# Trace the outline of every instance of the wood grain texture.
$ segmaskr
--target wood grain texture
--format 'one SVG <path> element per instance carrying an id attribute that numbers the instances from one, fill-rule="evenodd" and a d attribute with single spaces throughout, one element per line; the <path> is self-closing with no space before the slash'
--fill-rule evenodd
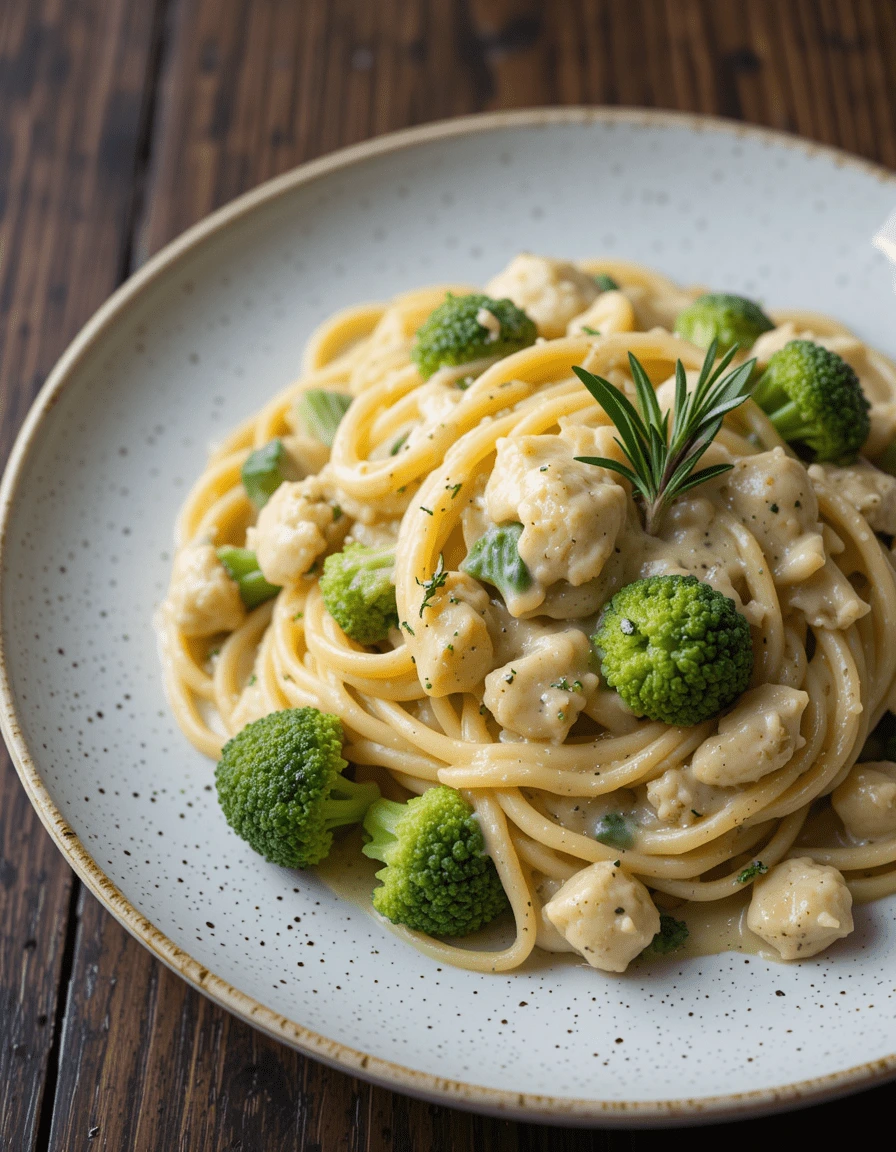
<path id="1" fill-rule="evenodd" d="M 0 415 L 0 455 L 4 459 L 32 398 L 65 346 L 119 282 L 132 202 L 134 170 L 145 91 L 151 12 L 121 0 L 33 0 L 0 6 Z M 3 749 L 0 755 L 0 1147 L 25 1150 L 35 1146 L 41 1126 L 41 1102 L 52 1105 L 54 1049 L 66 995 L 65 964 L 73 910 L 74 877 L 39 823 Z"/>
<path id="2" fill-rule="evenodd" d="M 260 0 L 175 0 L 170 29 L 168 64 L 160 91 L 154 150 L 137 250 L 141 259 L 233 196 L 305 160 L 387 131 L 435 119 L 484 110 L 548 104 L 614 104 L 669 108 L 733 117 L 801 134 L 896 166 L 896 7 L 885 0 L 636 0 L 444 0 L 384 0 L 373 6 L 354 0 Z"/>
<path id="3" fill-rule="evenodd" d="M 896 4 L 888 0 L 414 0 L 12 0 L 0 8 L 0 394 L 6 402 L 0 435 L 6 447 L 37 386 L 62 347 L 123 274 L 211 210 L 261 181 L 338 147 L 409 125 L 477 111 L 543 104 L 628 104 L 718 114 L 799 133 L 896 167 Z M 668 1134 L 547 1128 L 469 1115 L 377 1089 L 302 1057 L 236 1021 L 163 968 L 86 894 L 71 907 L 72 880 L 8 771 L 0 786 L 0 1128 L 10 1148 L 35 1147 L 41 1096 L 53 1092 L 39 1143 L 60 1152 L 77 1149 L 401 1152 L 467 1152 L 574 1152 L 661 1148 Z M 739 1136 L 768 1141 L 825 1132 L 841 1116 L 882 1114 L 893 1092 L 883 1087 L 850 1104 L 831 1104 L 794 1116 L 740 1123 Z M 734 1126 L 714 1126 L 687 1135 L 689 1145 L 718 1145 Z M 55 1082 L 52 1024 L 66 1008 Z"/>

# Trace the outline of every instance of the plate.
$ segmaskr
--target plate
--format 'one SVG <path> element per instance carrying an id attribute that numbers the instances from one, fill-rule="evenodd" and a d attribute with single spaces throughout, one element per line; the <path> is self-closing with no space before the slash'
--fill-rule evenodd
<path id="1" fill-rule="evenodd" d="M 333 893 L 318 875 L 296 875 L 266 864 L 229 832 L 214 800 L 211 767 L 176 730 L 163 695 L 151 618 L 168 585 L 174 517 L 212 442 L 296 375 L 305 338 L 319 321 L 341 306 L 436 281 L 484 281 L 520 249 L 573 258 L 605 254 L 646 262 L 673 277 L 835 315 L 892 356 L 896 351 L 891 273 L 870 239 L 896 202 L 896 177 L 852 158 L 795 139 L 714 120 L 641 112 L 571 109 L 492 115 L 440 124 L 376 140 L 305 166 L 237 201 L 194 229 L 150 261 L 88 324 L 49 378 L 17 441 L 2 485 L 2 720 L 21 778 L 43 821 L 78 874 L 114 915 L 164 962 L 220 1004 L 276 1038 L 354 1074 L 441 1102 L 529 1119 L 606 1124 L 688 1123 L 772 1110 L 835 1095 L 896 1075 L 896 905 L 892 899 L 860 910 L 856 933 L 827 954 L 794 967 L 734 953 L 662 964 L 613 978 L 576 963 L 534 960 L 515 974 L 489 976 L 444 968 L 408 948 L 357 903 Z"/>

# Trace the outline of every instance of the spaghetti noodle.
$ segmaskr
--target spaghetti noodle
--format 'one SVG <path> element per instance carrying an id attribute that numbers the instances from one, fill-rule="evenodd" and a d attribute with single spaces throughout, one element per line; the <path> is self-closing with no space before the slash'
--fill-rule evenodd
<path id="1" fill-rule="evenodd" d="M 845 826 L 825 798 L 838 789 L 879 809 L 881 792 L 856 781 L 854 767 L 867 737 L 893 700 L 896 665 L 896 577 L 880 528 L 889 533 L 896 481 L 867 465 L 853 470 L 803 466 L 753 402 L 729 413 L 711 451 L 735 470 L 679 498 L 657 536 L 644 533 L 626 483 L 574 459 L 615 453 L 611 420 L 572 374 L 576 364 L 631 392 L 627 354 L 634 353 L 670 407 L 669 380 L 679 359 L 695 375 L 705 353 L 671 333 L 676 314 L 697 296 L 645 268 L 617 261 L 583 262 L 575 268 L 543 260 L 538 279 L 507 271 L 491 288 L 527 309 L 542 334 L 535 344 L 514 354 L 441 369 L 424 383 L 410 356 L 414 334 L 445 297 L 445 286 L 410 292 L 387 304 L 354 307 L 329 319 L 308 342 L 301 377 L 233 432 L 214 452 L 178 517 L 175 576 L 161 623 L 168 694 L 179 724 L 196 748 L 212 758 L 242 725 L 274 710 L 311 705 L 341 717 L 350 763 L 387 771 L 403 796 L 442 783 L 461 790 L 475 809 L 516 919 L 515 940 L 498 953 L 466 949 L 402 929 L 415 945 L 439 960 L 482 971 L 504 971 L 522 963 L 536 944 L 557 951 L 571 947 L 542 909 L 562 885 L 591 865 L 607 861 L 643 883 L 661 906 L 721 900 L 744 889 L 744 870 L 797 858 L 837 868 L 853 896 L 864 901 L 896 891 L 896 818 L 867 834 L 860 816 Z M 618 587 L 641 576 L 692 573 L 732 598 L 750 623 L 755 657 L 750 693 L 774 686 L 801 702 L 786 762 L 758 776 L 736 769 L 707 783 L 694 776 L 694 764 L 724 738 L 717 718 L 686 729 L 635 718 L 593 672 L 585 649 L 601 609 Z M 394 547 L 398 627 L 384 644 L 365 648 L 349 639 L 326 610 L 318 583 L 323 556 L 349 541 Z M 828 345 L 855 366 L 872 409 L 871 455 L 890 443 L 896 422 L 896 372 L 887 360 L 827 317 L 775 311 L 773 328 L 752 349 L 760 363 L 797 335 Z M 208 581 L 209 547 L 248 545 L 280 593 L 249 613 L 236 606 L 225 628 L 184 624 L 184 583 Z M 459 569 L 473 542 L 503 514 L 503 519 L 523 520 L 543 549 L 526 602 L 505 601 Z M 240 480 L 248 454 L 281 437 L 297 466 L 288 554 L 283 569 L 283 522 L 272 537 Z M 320 388 L 352 397 L 329 452 L 298 429 L 294 405 L 303 393 Z M 627 848 L 597 838 L 608 814 L 623 812 L 635 831 Z M 755 754 L 748 716 L 728 751 L 738 763 Z M 581 537 L 595 517 L 609 528 L 603 553 Z M 582 285 L 603 272 L 621 288 L 598 293 Z M 538 487 L 544 474 L 561 476 L 554 490 Z M 439 565 L 450 575 L 429 595 Z M 555 500 L 584 492 L 565 512 Z"/>

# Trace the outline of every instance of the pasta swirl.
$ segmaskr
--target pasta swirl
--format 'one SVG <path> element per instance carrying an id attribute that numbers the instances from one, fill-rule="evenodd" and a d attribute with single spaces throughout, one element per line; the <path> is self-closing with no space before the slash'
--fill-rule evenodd
<path id="1" fill-rule="evenodd" d="M 557 945 L 541 910 L 548 893 L 592 864 L 618 862 L 662 903 L 719 901 L 745 889 L 740 874 L 758 859 L 766 869 L 799 857 L 837 868 L 858 900 L 896 892 L 896 821 L 890 835 L 844 833 L 826 798 L 848 780 L 870 732 L 893 702 L 896 679 L 896 579 L 890 553 L 863 506 L 833 474 L 802 464 L 752 401 L 728 415 L 711 451 L 736 469 L 679 498 L 658 536 L 644 534 L 627 486 L 605 473 L 606 508 L 622 508 L 608 557 L 580 580 L 574 570 L 577 516 L 539 525 L 543 548 L 535 607 L 521 612 L 463 572 L 460 565 L 503 501 L 521 522 L 529 513 L 512 490 L 524 465 L 573 469 L 576 456 L 613 455 L 613 423 L 572 374 L 574 364 L 631 391 L 628 356 L 634 354 L 667 404 L 676 360 L 694 375 L 705 353 L 670 331 L 677 313 L 696 297 L 646 268 L 617 261 L 582 262 L 576 275 L 605 273 L 622 285 L 538 320 L 549 337 L 509 356 L 441 369 L 424 383 L 409 355 L 415 332 L 449 290 L 441 286 L 408 293 L 387 304 L 351 307 L 323 324 L 308 343 L 301 377 L 235 430 L 215 451 L 182 508 L 175 533 L 180 557 L 210 546 L 247 547 L 263 530 L 240 477 L 248 455 L 277 437 L 294 446 L 309 517 L 327 506 L 313 562 L 284 582 L 278 596 L 241 615 L 236 627 L 207 630 L 185 626 L 175 581 L 160 618 L 168 696 L 184 735 L 205 755 L 217 758 L 225 741 L 250 721 L 275 710 L 310 705 L 340 716 L 346 736 L 345 756 L 354 766 L 390 774 L 399 792 L 420 793 L 437 782 L 461 790 L 475 810 L 514 914 L 516 938 L 499 952 L 468 949 L 400 929 L 409 941 L 438 960 L 481 971 L 505 971 L 521 964 L 536 944 Z M 602 606 L 623 583 L 655 573 L 692 573 L 732 598 L 750 623 L 755 661 L 750 689 L 805 694 L 794 748 L 783 764 L 756 778 L 695 780 L 701 749 L 725 737 L 717 717 L 688 728 L 634 718 L 609 689 L 583 664 L 575 722 L 553 731 L 534 705 L 511 699 L 498 719 L 497 672 L 571 637 L 590 637 Z M 318 583 L 323 556 L 347 540 L 395 547 L 394 584 L 399 625 L 381 645 L 363 647 L 348 637 L 327 610 Z M 803 312 L 780 312 L 756 345 L 811 335 L 853 363 L 872 402 L 872 446 L 887 440 L 886 414 L 896 395 L 894 366 L 833 321 Z M 296 417 L 297 400 L 320 388 L 352 398 L 329 452 L 312 468 Z M 818 505 L 787 533 L 760 518 L 755 492 L 764 486 L 796 505 Z M 483 639 L 468 675 L 451 643 L 452 612 Z M 601 840 L 601 820 L 624 810 L 636 831 L 628 845 Z M 802 563 L 796 554 L 811 535 L 817 561 Z M 440 565 L 451 580 L 434 589 Z"/>

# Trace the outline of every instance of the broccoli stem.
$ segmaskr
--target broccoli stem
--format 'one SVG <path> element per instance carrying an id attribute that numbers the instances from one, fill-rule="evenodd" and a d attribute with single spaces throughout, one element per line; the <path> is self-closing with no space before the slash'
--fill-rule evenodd
<path id="1" fill-rule="evenodd" d="M 270 584 L 264 577 L 259 567 L 255 552 L 249 549 L 226 546 L 217 549 L 218 557 L 229 575 L 238 585 L 241 597 L 246 608 L 251 610 L 278 594 L 280 587 Z"/>
<path id="2" fill-rule="evenodd" d="M 384 799 L 380 799 L 368 808 L 364 823 L 364 829 L 373 838 L 361 849 L 366 856 L 388 863 L 388 850 L 398 839 L 397 828 L 403 817 L 407 815 L 407 804 Z"/>
<path id="3" fill-rule="evenodd" d="M 766 413 L 774 427 L 786 442 L 803 440 L 811 431 L 805 419 L 795 402 L 790 401 Z"/>
<path id="4" fill-rule="evenodd" d="M 806 425 L 806 420 L 796 403 L 782 387 L 770 383 L 764 374 L 756 384 L 751 394 L 752 399 L 762 409 L 778 432 L 785 441 L 800 440 L 809 430 Z"/>
<path id="5" fill-rule="evenodd" d="M 354 782 L 341 775 L 338 776 L 321 808 L 321 812 L 324 824 L 329 829 L 360 822 L 366 811 L 379 796 L 379 789 L 375 782 Z"/>

